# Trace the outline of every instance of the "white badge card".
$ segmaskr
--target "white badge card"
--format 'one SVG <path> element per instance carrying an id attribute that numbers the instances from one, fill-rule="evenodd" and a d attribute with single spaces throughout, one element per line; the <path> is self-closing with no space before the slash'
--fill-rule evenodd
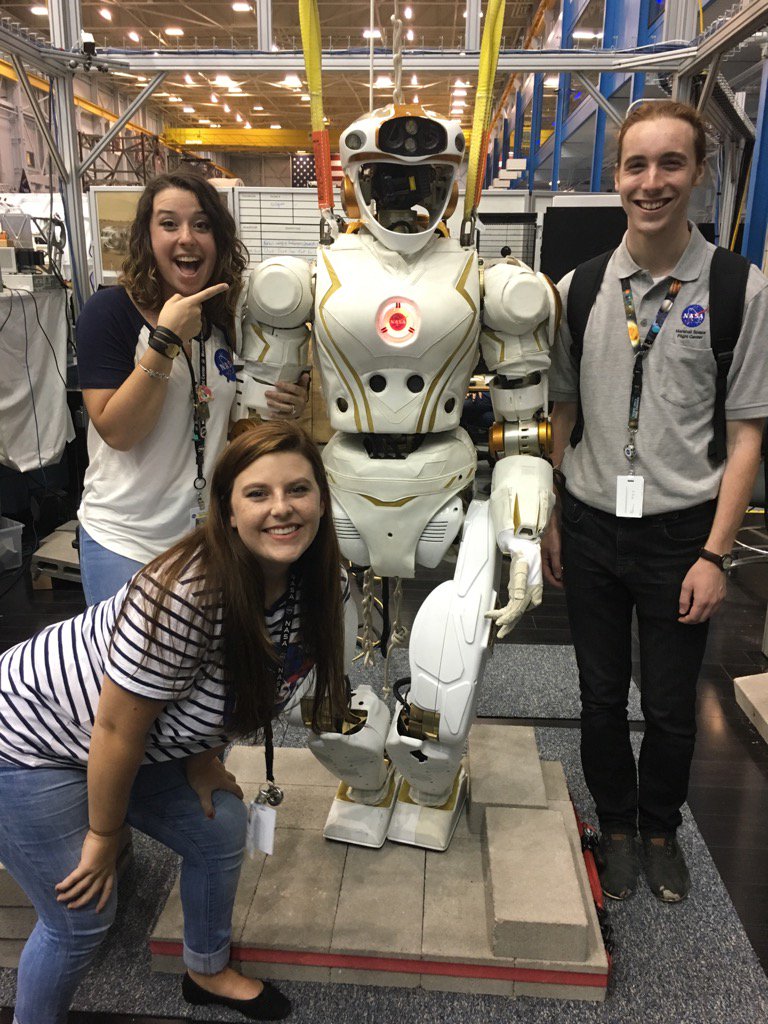
<path id="1" fill-rule="evenodd" d="M 252 858 L 258 850 L 268 855 L 273 853 L 275 831 L 276 825 L 276 809 L 268 804 L 251 801 L 248 810 L 247 845 L 248 852 Z"/>
<path id="2" fill-rule="evenodd" d="M 199 506 L 195 506 L 190 511 L 190 528 L 192 529 L 203 526 L 208 514 L 207 510 L 202 510 Z"/>
<path id="3" fill-rule="evenodd" d="M 644 480 L 642 476 L 617 476 L 616 507 L 616 517 L 637 518 L 642 517 L 643 496 L 644 488 Z"/>

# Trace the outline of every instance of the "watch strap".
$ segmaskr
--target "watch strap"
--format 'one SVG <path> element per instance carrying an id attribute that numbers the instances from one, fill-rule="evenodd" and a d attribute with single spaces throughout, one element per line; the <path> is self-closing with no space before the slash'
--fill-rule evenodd
<path id="1" fill-rule="evenodd" d="M 699 552 L 699 557 L 716 565 L 720 570 L 725 572 L 730 566 L 732 558 L 729 554 L 721 555 L 703 548 Z"/>
<path id="2" fill-rule="evenodd" d="M 180 353 L 183 342 L 181 338 L 168 328 L 162 326 L 158 326 L 153 329 L 150 334 L 148 344 L 150 348 L 167 357 L 173 359 Z"/>

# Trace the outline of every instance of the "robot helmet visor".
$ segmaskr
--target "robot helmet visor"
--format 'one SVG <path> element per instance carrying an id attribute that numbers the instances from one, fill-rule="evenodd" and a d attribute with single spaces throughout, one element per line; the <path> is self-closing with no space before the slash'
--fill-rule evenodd
<path id="1" fill-rule="evenodd" d="M 455 171 L 453 166 L 448 164 L 424 164 L 412 165 L 384 162 L 372 162 L 361 165 L 358 172 L 358 183 L 362 199 L 374 219 L 388 230 L 405 233 L 419 233 L 433 230 L 444 210 L 451 192 Z"/>

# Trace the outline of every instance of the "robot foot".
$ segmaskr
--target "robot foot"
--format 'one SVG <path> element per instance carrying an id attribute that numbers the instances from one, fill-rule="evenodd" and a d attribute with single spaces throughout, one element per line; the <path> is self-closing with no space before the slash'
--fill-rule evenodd
<path id="1" fill-rule="evenodd" d="M 401 777 L 391 765 L 384 795 L 376 805 L 369 805 L 354 801 L 349 797 L 350 787 L 341 781 L 331 808 L 323 832 L 325 838 L 373 848 L 380 848 L 387 837 L 388 828 L 396 802 Z"/>
<path id="2" fill-rule="evenodd" d="M 443 852 L 449 845 L 463 808 L 467 790 L 467 773 L 462 763 L 457 773 L 451 794 L 446 802 L 437 808 L 415 803 L 411 797 L 409 783 L 404 780 L 401 785 L 399 794 L 387 835 L 388 840 Z"/>

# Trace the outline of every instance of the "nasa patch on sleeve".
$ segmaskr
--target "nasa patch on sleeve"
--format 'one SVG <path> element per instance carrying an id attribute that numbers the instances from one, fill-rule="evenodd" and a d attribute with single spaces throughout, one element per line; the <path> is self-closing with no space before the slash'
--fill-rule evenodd
<path id="1" fill-rule="evenodd" d="M 701 326 L 705 319 L 706 312 L 704 308 L 697 304 L 691 304 L 684 309 L 681 314 L 681 320 L 684 326 L 688 328 L 696 328 Z"/>

